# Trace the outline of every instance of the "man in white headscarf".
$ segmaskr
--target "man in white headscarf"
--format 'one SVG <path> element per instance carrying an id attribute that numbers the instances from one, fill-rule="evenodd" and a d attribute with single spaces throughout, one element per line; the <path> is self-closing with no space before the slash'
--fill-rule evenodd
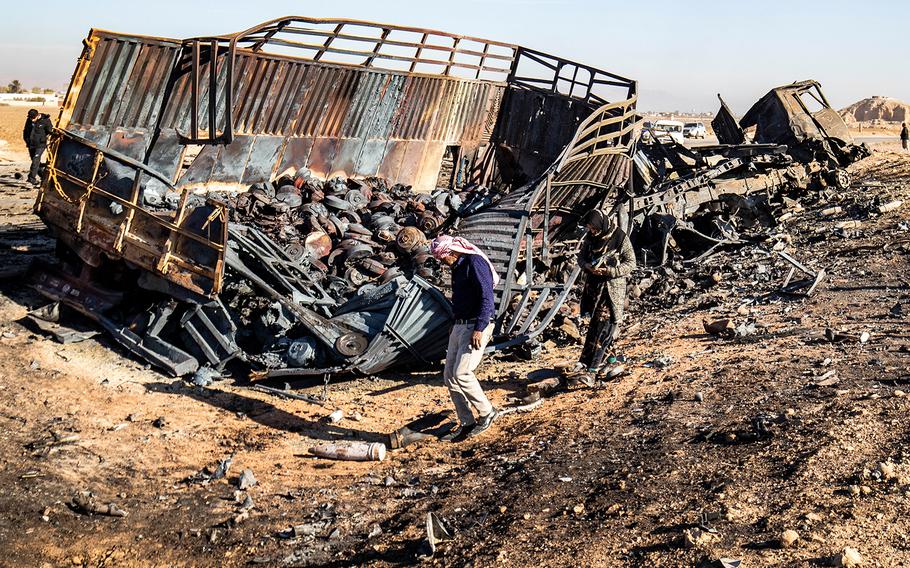
<path id="1" fill-rule="evenodd" d="M 444 373 L 444 381 L 449 390 L 461 427 L 448 438 L 458 442 L 487 430 L 499 414 L 484 393 L 474 373 L 482 358 L 484 350 L 492 335 L 494 312 L 494 288 L 499 279 L 494 267 L 486 255 L 477 247 L 465 239 L 441 234 L 432 241 L 430 250 L 434 257 L 451 267 L 452 303 L 455 323 L 450 334 Z"/>

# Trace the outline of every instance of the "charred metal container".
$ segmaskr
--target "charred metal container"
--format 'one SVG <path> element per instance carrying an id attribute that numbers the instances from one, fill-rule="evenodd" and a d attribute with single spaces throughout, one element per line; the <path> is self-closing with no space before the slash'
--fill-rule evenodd
<path id="1" fill-rule="evenodd" d="M 318 351 L 319 361 L 274 373 L 375 372 L 396 364 L 433 362 L 443 355 L 450 316 L 445 298 L 417 272 L 392 279 L 386 255 L 364 260 L 346 279 L 356 282 L 388 273 L 392 296 L 360 301 L 357 316 L 349 302 L 332 301 L 310 274 L 309 252 L 333 244 L 320 241 L 281 243 L 234 222 L 230 198 L 259 183 L 288 208 L 328 209 L 339 213 L 325 231 L 339 235 L 353 227 L 354 239 L 337 243 L 340 259 L 363 258 L 371 233 L 422 260 L 417 233 L 429 236 L 441 230 L 463 234 L 487 250 L 500 276 L 494 350 L 533 340 L 550 323 L 575 281 L 572 235 L 583 212 L 629 193 L 637 118 L 635 81 L 521 46 L 428 30 L 356 21 L 285 17 L 234 34 L 178 40 L 91 30 L 74 74 L 49 149 L 49 167 L 36 204 L 37 213 L 84 266 L 102 267 L 114 261 L 139 274 L 136 284 L 181 304 L 174 310 L 159 302 L 140 317 L 119 321 L 45 285 L 45 293 L 103 321 L 104 328 L 127 331 L 129 345 L 142 343 L 143 332 L 164 343 L 168 330 L 179 326 L 181 340 L 170 346 L 201 363 L 220 365 L 248 354 L 233 340 L 238 331 L 236 308 L 221 299 L 226 287 L 252 289 L 274 305 L 275 319 L 290 318 L 307 336 L 290 337 L 295 362 L 306 362 Z M 477 199 L 457 211 L 446 198 L 409 217 L 407 228 L 378 215 L 370 228 L 343 212 L 360 207 L 384 207 L 381 196 L 343 186 L 378 179 L 419 192 L 472 190 Z M 318 177 L 326 182 L 310 189 L 303 204 L 300 187 Z M 181 365 L 159 365 L 170 370 L 192 368 L 181 354 Z"/>

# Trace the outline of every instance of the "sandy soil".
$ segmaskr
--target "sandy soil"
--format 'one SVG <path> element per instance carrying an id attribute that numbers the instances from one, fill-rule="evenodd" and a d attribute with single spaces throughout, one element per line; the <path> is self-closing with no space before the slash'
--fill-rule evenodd
<path id="1" fill-rule="evenodd" d="M 27 150 L 22 137 L 22 131 L 28 110 L 33 107 L 24 106 L 0 105 L 0 161 L 21 160 L 27 159 Z M 42 107 L 35 107 L 40 112 L 49 114 L 53 120 L 57 119 L 58 107 Z"/>
<path id="2" fill-rule="evenodd" d="M 907 276 L 910 209 L 867 217 L 874 200 L 910 199 L 910 156 L 880 150 L 853 168 L 854 186 L 836 198 L 845 211 L 838 217 L 820 217 L 824 203 L 810 204 L 778 231 L 793 238 L 792 253 L 812 267 L 826 267 L 830 277 L 809 300 L 776 293 L 787 267 L 756 246 L 716 255 L 662 296 L 633 301 L 628 329 L 618 347 L 629 359 L 630 373 L 599 389 L 573 390 L 548 399 L 535 412 L 505 416 L 483 437 L 458 445 L 433 441 L 393 452 L 381 463 L 338 462 L 308 457 L 307 449 L 319 440 L 378 439 L 416 417 L 450 407 L 437 373 L 399 374 L 329 385 L 330 408 L 272 397 L 246 388 L 241 377 L 201 388 L 163 377 L 128 356 L 104 337 L 64 346 L 32 330 L 22 319 L 28 310 L 45 303 L 17 278 L 0 281 L 0 491 L 0 566 L 396 566 L 417 564 L 427 511 L 447 518 L 455 534 L 427 564 L 445 566 L 697 566 L 722 557 L 743 559 L 743 566 L 815 566 L 849 546 L 857 548 L 868 566 L 910 566 L 910 463 L 903 446 L 910 435 L 907 313 L 910 285 Z M 0 260 L 5 269 L 51 254 L 52 246 L 29 209 L 35 192 L 10 177 L 23 164 L 0 165 Z M 480 372 L 485 385 L 499 406 L 558 361 L 577 356 L 578 345 L 552 342 L 535 361 L 489 361 Z M 725 316 L 758 324 L 759 333 L 740 340 L 705 335 L 702 320 Z M 129 516 L 85 515 L 70 505 L 79 491 L 92 491 L 101 503 L 117 503 Z M 186 478 L 233 455 L 233 465 L 225 479 L 195 484 Z M 825 327 L 872 333 L 869 343 L 826 341 Z M 233 485 L 243 469 L 251 469 L 259 483 L 242 492 Z M 684 535 L 701 523 L 717 531 L 687 546 Z M 861 229 L 843 233 L 834 224 L 854 217 L 864 219 Z M 777 539 L 788 528 L 800 534 L 796 545 L 782 549 Z M 334 407 L 347 416 L 335 425 L 323 420 Z M 322 393 L 323 385 L 300 383 L 300 392 Z M 721 283 L 705 285 L 713 272 Z"/>

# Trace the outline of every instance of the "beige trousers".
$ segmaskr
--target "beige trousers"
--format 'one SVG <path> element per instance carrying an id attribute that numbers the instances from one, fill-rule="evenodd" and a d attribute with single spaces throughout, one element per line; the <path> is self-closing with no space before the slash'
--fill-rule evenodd
<path id="1" fill-rule="evenodd" d="M 491 323 L 483 332 L 481 349 L 472 349 L 471 340 L 475 324 L 460 324 L 453 326 L 449 339 L 443 378 L 454 404 L 459 421 L 464 427 L 475 423 L 475 411 L 477 416 L 486 416 L 492 411 L 493 407 L 484 393 L 474 373 L 481 361 L 484 350 L 491 337 L 494 325 Z"/>

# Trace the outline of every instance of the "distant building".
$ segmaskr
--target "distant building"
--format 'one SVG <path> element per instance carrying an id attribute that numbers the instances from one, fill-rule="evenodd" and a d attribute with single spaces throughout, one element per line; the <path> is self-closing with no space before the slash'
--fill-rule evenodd
<path id="1" fill-rule="evenodd" d="M 23 106 L 59 106 L 62 101 L 61 95 L 54 93 L 50 94 L 30 93 L 22 92 L 24 93 L 0 93 L 0 105 Z"/>

